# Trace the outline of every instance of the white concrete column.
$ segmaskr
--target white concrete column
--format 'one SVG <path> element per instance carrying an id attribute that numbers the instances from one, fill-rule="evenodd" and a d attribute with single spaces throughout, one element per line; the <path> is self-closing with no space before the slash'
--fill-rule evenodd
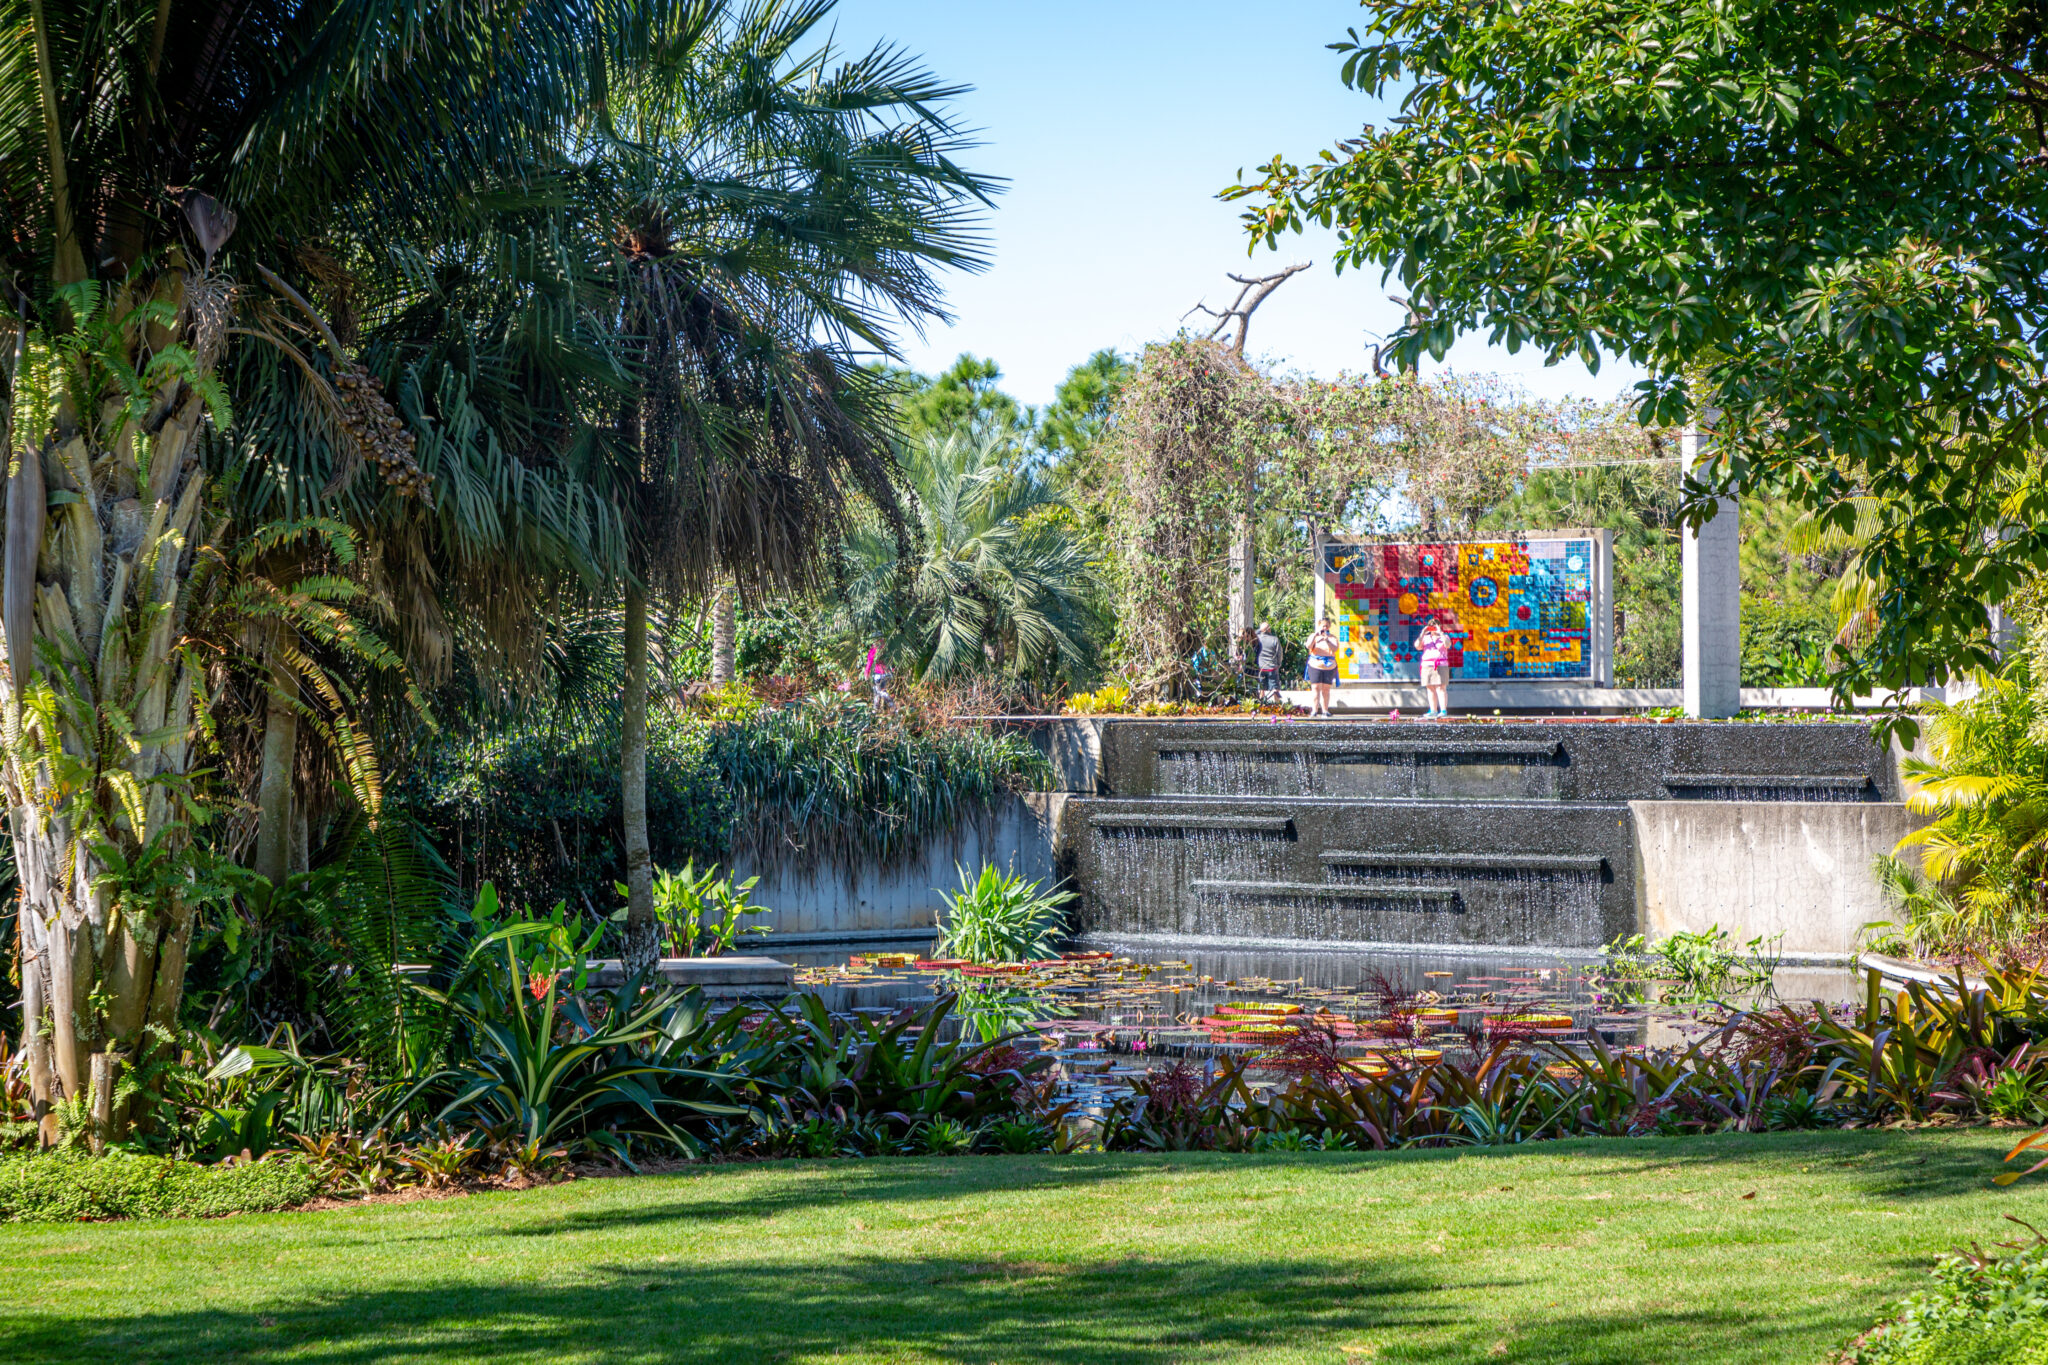
<path id="1" fill-rule="evenodd" d="M 1732 717 L 1740 708 L 1740 611 L 1739 506 L 1734 498 L 1720 498 L 1714 518 L 1696 530 L 1682 532 L 1682 655 L 1684 708 L 1687 715 L 1704 718 Z M 1681 457 L 1688 473 L 1711 459 L 1711 411 L 1699 426 L 1686 429 L 1681 438 Z"/>

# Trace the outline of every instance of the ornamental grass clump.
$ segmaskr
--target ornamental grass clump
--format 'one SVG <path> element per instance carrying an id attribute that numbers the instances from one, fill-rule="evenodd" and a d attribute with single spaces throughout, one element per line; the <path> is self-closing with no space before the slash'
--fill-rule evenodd
<path id="1" fill-rule="evenodd" d="M 946 909 L 940 914 L 937 953 L 979 964 L 1020 962 L 1048 958 L 1065 931 L 1065 908 L 1074 898 L 1069 891 L 1040 892 L 1041 882 L 1024 880 L 1020 874 L 1004 873 L 990 863 L 972 880 L 962 867 L 959 893 L 941 893 Z"/>

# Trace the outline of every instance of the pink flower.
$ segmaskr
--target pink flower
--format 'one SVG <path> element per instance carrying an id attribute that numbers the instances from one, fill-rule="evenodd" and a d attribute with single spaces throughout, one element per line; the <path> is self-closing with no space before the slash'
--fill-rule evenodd
<path id="1" fill-rule="evenodd" d="M 546 973 L 538 972 L 532 972 L 529 977 L 527 985 L 530 992 L 537 1001 L 545 998 L 552 983 L 552 976 Z"/>

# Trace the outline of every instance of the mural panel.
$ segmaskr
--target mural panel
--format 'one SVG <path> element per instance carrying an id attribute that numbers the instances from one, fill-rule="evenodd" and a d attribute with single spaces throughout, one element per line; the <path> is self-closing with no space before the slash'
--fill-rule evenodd
<path id="1" fill-rule="evenodd" d="M 1530 538 L 1462 543 L 1325 543 L 1322 576 L 1328 593 L 1324 604 L 1338 626 L 1340 678 L 1344 681 L 1417 681 L 1420 672 L 1416 638 L 1429 620 L 1436 619 L 1452 639 L 1450 675 L 1453 680 L 1592 679 L 1596 542 L 1590 538 L 1550 539 Z"/>

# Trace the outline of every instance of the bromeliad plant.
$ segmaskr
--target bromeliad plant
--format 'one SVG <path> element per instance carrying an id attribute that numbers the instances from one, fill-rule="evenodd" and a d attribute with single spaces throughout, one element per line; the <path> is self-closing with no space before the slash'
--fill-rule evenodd
<path id="1" fill-rule="evenodd" d="M 764 1106 L 771 1138 L 815 1120 L 843 1126 L 859 1119 L 880 1119 L 902 1140 L 940 1120 L 977 1132 L 996 1122 L 1026 1119 L 1057 1127 L 1059 1113 L 1050 1103 L 1049 1056 L 1025 1056 L 1001 1041 L 975 1043 L 945 1040 L 955 999 L 945 995 L 927 1005 L 902 1009 L 885 1019 L 834 1015 L 816 995 L 806 995 L 771 1013 L 752 1029 L 753 1037 L 778 1047 L 781 1065 L 759 1068 L 755 1085 L 762 1090 L 776 1087 Z"/>
<path id="2" fill-rule="evenodd" d="M 653 1140 L 695 1154 L 696 1140 L 669 1121 L 676 1110 L 713 1118 L 743 1114 L 741 1106 L 667 1091 L 665 1081 L 721 1080 L 656 1055 L 676 1051 L 676 1014 L 686 1003 L 681 991 L 644 989 L 636 976 L 609 993 L 586 992 L 590 955 L 602 933 L 602 926 L 579 938 L 559 904 L 549 919 L 498 924 L 495 897 L 488 885 L 479 898 L 477 920 L 484 929 L 441 998 L 455 1021 L 451 1066 L 421 1082 L 422 1088 L 453 1090 L 434 1116 L 436 1122 L 472 1123 L 502 1140 L 509 1136 L 535 1167 L 578 1146 L 631 1160 L 631 1139 Z"/>

